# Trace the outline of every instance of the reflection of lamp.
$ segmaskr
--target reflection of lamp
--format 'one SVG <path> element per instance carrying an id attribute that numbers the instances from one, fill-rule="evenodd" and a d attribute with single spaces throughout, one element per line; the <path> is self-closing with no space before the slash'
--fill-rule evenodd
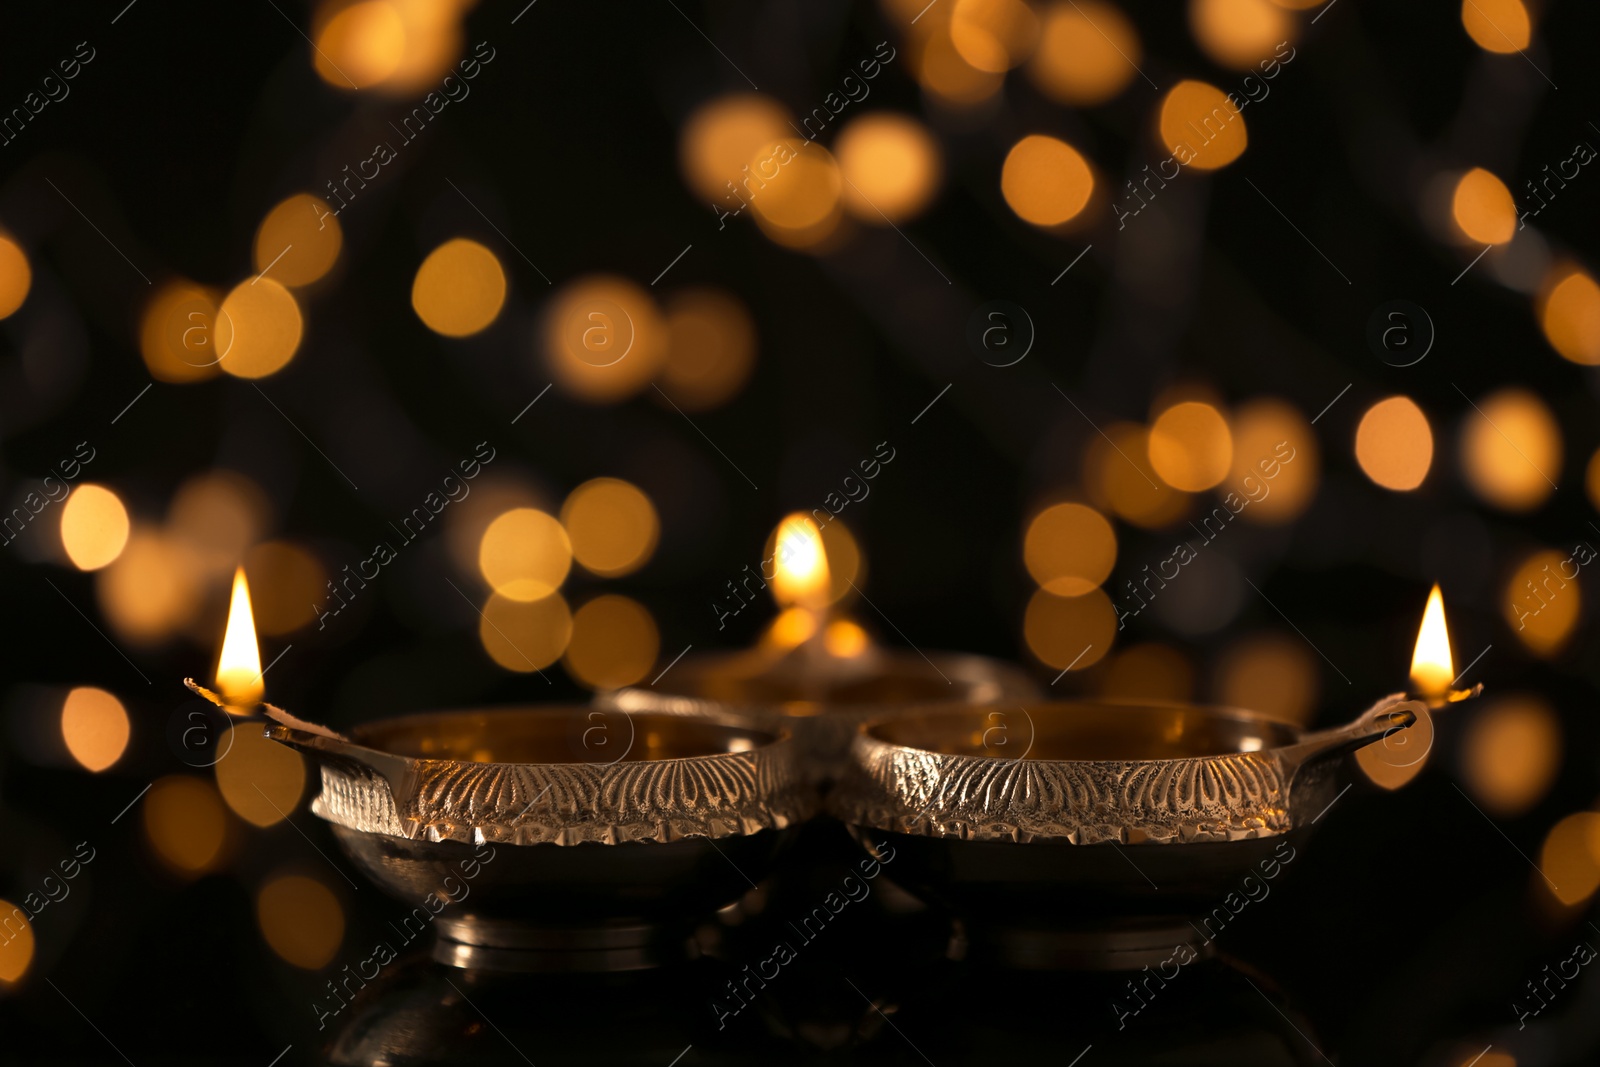
<path id="1" fill-rule="evenodd" d="M 1455 675 L 1440 587 L 1435 583 L 1429 596 L 1415 646 L 1410 675 L 1412 686 L 1418 697 L 1436 708 L 1474 696 L 1481 691 L 1481 684 L 1470 690 L 1451 690 Z"/>
<path id="2" fill-rule="evenodd" d="M 871 641 L 863 628 L 836 605 L 855 583 L 840 583 L 830 564 L 821 531 L 808 514 L 796 513 L 781 521 L 774 535 L 771 577 L 762 574 L 781 610 L 754 649 L 686 656 L 653 684 L 598 694 L 599 703 L 632 711 L 698 712 L 717 711 L 741 715 L 766 728 L 789 727 L 799 735 L 810 773 L 829 777 L 841 759 L 858 722 L 867 717 L 881 718 L 899 705 L 942 702 L 989 703 L 1036 699 L 1039 690 L 1021 668 L 978 655 L 885 648 Z"/>

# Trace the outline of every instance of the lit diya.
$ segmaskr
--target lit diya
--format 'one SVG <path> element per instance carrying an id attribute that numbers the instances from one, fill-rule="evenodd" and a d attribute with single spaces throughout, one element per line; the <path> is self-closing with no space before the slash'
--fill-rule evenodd
<path id="1" fill-rule="evenodd" d="M 1040 690 L 1022 668 L 976 654 L 898 650 L 879 646 L 838 605 L 853 594 L 866 598 L 854 581 L 860 553 L 837 520 L 828 527 L 838 534 L 837 551 L 850 557 L 839 573 L 832 569 L 824 535 L 810 516 L 799 512 L 782 520 L 769 541 L 768 557 L 755 575 L 746 567 L 742 590 L 753 599 L 767 589 L 781 610 L 754 649 L 689 655 L 671 666 L 656 683 L 598 694 L 597 704 L 632 711 L 727 714 L 769 730 L 792 729 L 800 745 L 808 775 L 830 779 L 842 766 L 852 737 L 861 721 L 885 715 L 896 706 L 941 702 L 973 705 L 1038 699 Z"/>
<path id="2" fill-rule="evenodd" d="M 345 854 L 374 883 L 408 904 L 438 902 L 434 959 L 463 967 L 518 970 L 617 971 L 653 967 L 682 956 L 694 926 L 741 896 L 766 870 L 785 830 L 810 816 L 813 798 L 797 774 L 790 739 L 715 716 L 634 715 L 579 706 L 532 706 L 425 713 L 366 723 L 343 734 L 302 720 L 267 703 L 267 736 L 304 754 L 320 766 L 322 788 L 311 810 L 328 823 Z M 264 693 L 243 575 L 237 577 L 215 694 L 187 679 L 189 688 L 236 714 L 252 712 Z"/>
<path id="3" fill-rule="evenodd" d="M 1018 966 L 1136 968 L 1170 955 L 1175 943 L 1191 943 L 1202 955 L 1211 945 L 1190 922 L 1246 879 L 1291 861 L 1313 826 L 1342 795 L 1335 773 L 1346 753 L 1399 736 L 1435 706 L 1468 698 L 1482 690 L 1454 691 L 1442 603 L 1436 588 L 1427 608 L 1411 676 L 1421 699 L 1398 693 L 1382 698 L 1347 725 L 1312 733 L 1256 712 L 1181 704 L 1099 701 L 970 708 L 929 708 L 862 725 L 853 745 L 851 763 L 829 805 L 869 849 L 893 848 L 892 878 L 923 897 L 948 905 L 975 927 L 973 945 Z"/>

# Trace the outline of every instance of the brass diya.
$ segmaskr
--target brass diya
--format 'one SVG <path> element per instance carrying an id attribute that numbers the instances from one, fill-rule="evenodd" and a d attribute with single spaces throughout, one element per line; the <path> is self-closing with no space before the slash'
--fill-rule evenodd
<path id="1" fill-rule="evenodd" d="M 328 823 L 345 854 L 374 884 L 411 905 L 431 894 L 455 902 L 438 914 L 435 959 L 461 966 L 530 970 L 629 970 L 668 962 L 695 923 L 740 898 L 765 871 L 784 831 L 809 817 L 813 800 L 796 773 L 791 739 L 711 716 L 633 715 L 584 707 L 520 707 L 418 714 L 360 725 L 343 736 L 269 707 L 268 737 L 301 751 L 320 766 L 322 788 L 311 810 Z"/>
<path id="2" fill-rule="evenodd" d="M 1039 688 L 1022 668 L 977 654 L 935 652 L 927 654 L 872 647 L 850 663 L 832 657 L 819 663 L 793 651 L 779 657 L 757 650 L 688 656 L 668 672 L 671 680 L 665 687 L 638 686 L 597 694 L 597 705 L 637 712 L 729 716 L 763 730 L 793 732 L 806 773 L 813 780 L 834 778 L 844 767 L 852 740 L 863 723 L 893 714 L 897 707 L 945 703 L 983 705 L 1038 699 Z"/>
<path id="3" fill-rule="evenodd" d="M 854 742 L 850 766 L 829 805 L 870 850 L 892 850 L 891 878 L 920 896 L 950 906 L 969 923 L 1031 928 L 1077 927 L 1098 935 L 1110 929 L 1151 930 L 1155 946 L 1168 953 L 1173 943 L 1150 917 L 1201 914 L 1262 863 L 1285 860 L 1339 795 L 1335 772 L 1341 756 L 1411 726 L 1426 705 L 1399 694 L 1382 699 L 1348 725 L 1310 733 L 1255 712 L 1192 705 L 1098 701 L 964 709 L 925 709 L 863 726 Z M 1137 931 L 1125 945 L 1141 944 Z"/>

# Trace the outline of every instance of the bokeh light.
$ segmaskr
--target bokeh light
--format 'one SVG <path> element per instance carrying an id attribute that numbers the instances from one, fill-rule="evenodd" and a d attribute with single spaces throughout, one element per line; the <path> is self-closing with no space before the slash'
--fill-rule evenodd
<path id="1" fill-rule="evenodd" d="M 411 297 L 413 310 L 430 330 L 448 337 L 467 337 L 482 331 L 497 318 L 505 302 L 507 284 L 503 268 L 494 253 L 478 242 L 464 238 L 455 238 L 440 245 L 426 257 L 415 275 Z"/>
<path id="2" fill-rule="evenodd" d="M 920 84 L 937 102 L 954 109 L 972 108 L 994 97 L 1003 85 L 1004 76 L 1000 73 L 978 70 L 964 59 L 952 40 L 947 12 L 942 18 L 930 13 L 930 17 L 922 20 L 925 30 L 913 40 L 911 66 Z"/>
<path id="3" fill-rule="evenodd" d="M 546 305 L 541 334 L 547 368 L 559 387 L 578 399 L 597 404 L 614 403 L 647 387 L 659 371 L 666 353 L 668 336 L 662 316 L 651 293 L 630 280 L 610 275 L 588 275 L 561 287 Z"/>
<path id="4" fill-rule="evenodd" d="M 305 787 L 306 773 L 304 759 L 295 751 L 266 738 L 259 727 L 253 729 L 242 723 L 232 732 L 231 745 L 214 767 L 218 790 L 229 807 L 244 820 L 258 827 L 271 826 L 287 818 L 297 805 Z"/>
<path id="5" fill-rule="evenodd" d="M 1496 699 L 1477 711 L 1464 728 L 1461 746 L 1461 774 L 1475 797 L 1486 811 L 1501 819 L 1513 818 L 1529 810 L 1546 794 L 1560 767 L 1563 745 L 1561 728 L 1555 714 L 1540 698 L 1521 695 Z"/>
<path id="6" fill-rule="evenodd" d="M 103 771 L 117 762 L 125 751 L 130 737 L 130 720 L 122 703 L 115 695 L 96 687 L 78 686 L 69 691 L 62 704 L 60 726 L 67 750 L 80 765 L 93 772 Z"/>
<path id="7" fill-rule="evenodd" d="M 818 628 L 818 613 L 797 606 L 782 609 L 763 633 L 761 640 L 764 646 L 782 649 L 796 648 L 814 636 Z"/>
<path id="8" fill-rule="evenodd" d="M 1111 524 L 1097 510 L 1078 503 L 1059 503 L 1041 510 L 1029 523 L 1024 538 L 1024 562 L 1031 576 L 1044 589 L 1059 596 L 1080 596 L 1101 585 L 1111 573 L 1117 556 L 1117 541 Z"/>
<path id="9" fill-rule="evenodd" d="M 127 510 L 115 492 L 98 484 L 84 483 L 71 492 L 62 506 L 60 521 L 60 534 L 63 547 L 69 559 L 79 570 L 92 571 L 108 566 L 119 557 L 128 541 L 130 526 Z"/>
<path id="10" fill-rule="evenodd" d="M 1169 646 L 1156 643 L 1146 643 L 1131 647 L 1115 655 L 1108 664 L 1101 680 L 1101 692 L 1105 697 L 1158 701 L 1186 701 L 1192 698 L 1195 680 L 1194 668 L 1182 652 Z"/>
<path id="11" fill-rule="evenodd" d="M 1507 584 L 1503 603 L 1506 622 L 1526 648 L 1542 657 L 1553 657 L 1563 650 L 1577 623 L 1580 614 L 1581 594 L 1578 578 L 1581 559 L 1574 559 L 1564 552 L 1546 549 L 1532 554 L 1515 569 Z"/>
<path id="12" fill-rule="evenodd" d="M 1062 105 L 1088 107 L 1104 103 L 1122 92 L 1138 72 L 1137 66 L 1142 60 L 1142 47 L 1135 27 L 1116 5 L 1098 0 L 1058 0 L 1044 9 L 1039 43 L 1026 72 L 1041 92 Z"/>
<path id="13" fill-rule="evenodd" d="M 1030 599 L 1024 616 L 1024 639 L 1031 653 L 1047 666 L 1058 669 L 1083 670 L 1095 664 L 1110 651 L 1117 629 L 1116 613 L 1109 598 L 1103 590 L 1097 588 L 1079 597 L 1059 597 L 1040 588 Z"/>
<path id="14" fill-rule="evenodd" d="M 288 634 L 307 625 L 317 618 L 315 605 L 327 599 L 326 584 L 328 579 L 318 559 L 307 549 L 285 541 L 272 541 L 255 545 L 245 554 L 243 562 L 250 586 L 256 626 L 262 634 L 273 636 Z M 340 575 L 341 582 L 351 574 L 360 575 L 356 567 Z"/>
<path id="15" fill-rule="evenodd" d="M 567 576 L 572 560 L 572 547 L 567 533 L 560 522 L 545 512 L 532 508 L 516 508 L 497 517 L 485 530 L 479 549 L 479 568 L 484 578 L 497 593 L 512 600 L 531 602 L 548 596 L 558 589 Z"/>
<path id="16" fill-rule="evenodd" d="M 1600 814 L 1582 811 L 1566 816 L 1550 829 L 1541 848 L 1538 868 L 1542 877 L 1536 881 L 1566 906 L 1576 906 L 1588 900 L 1600 886 Z"/>
<path id="17" fill-rule="evenodd" d="M 1539 298 L 1539 318 L 1542 329 L 1551 346 L 1566 359 L 1584 365 L 1600 365 L 1600 287 L 1588 273 L 1569 265 L 1553 271 Z"/>
<path id="18" fill-rule="evenodd" d="M 204 574 L 213 575 L 231 572 L 247 549 L 260 538 L 269 520 L 267 497 L 256 483 L 236 471 L 217 469 L 193 476 L 184 482 L 175 493 L 168 507 L 167 530 L 172 537 L 183 542 Z"/>
<path id="19" fill-rule="evenodd" d="M 1162 479 L 1174 488 L 1189 492 L 1197 492 L 1218 485 L 1228 474 L 1233 462 L 1234 451 L 1232 435 L 1227 421 L 1215 407 L 1200 401 L 1182 401 L 1162 411 L 1151 425 L 1148 440 L 1148 456 L 1151 466 Z"/>
<path id="20" fill-rule="evenodd" d="M 480 641 L 486 653 L 502 668 L 521 673 L 534 672 L 550 665 L 560 658 L 572 636 L 573 618 L 565 600 L 558 592 L 531 602 L 518 600 L 494 592 L 482 609 L 479 628 Z"/>
<path id="21" fill-rule="evenodd" d="M 1423 771 L 1433 753 L 1435 734 L 1432 715 L 1422 710 L 1411 727 L 1386 733 L 1381 739 L 1358 750 L 1355 754 L 1357 765 L 1370 781 L 1386 790 L 1399 790 Z"/>
<path id="22" fill-rule="evenodd" d="M 1355 443 L 1355 455 L 1362 469 L 1374 483 L 1391 490 L 1408 491 L 1420 486 L 1431 467 L 1433 454 L 1433 435 L 1426 416 L 1414 402 L 1402 395 L 1383 399 L 1371 406 L 1363 416 L 1358 426 Z"/>
<path id="23" fill-rule="evenodd" d="M 198 560 L 183 542 L 158 531 L 135 526 L 122 553 L 114 563 L 97 573 L 96 592 L 101 612 L 120 636 L 135 644 L 148 645 L 164 640 L 190 620 L 199 604 Z"/>
<path id="24" fill-rule="evenodd" d="M 1318 662 L 1312 650 L 1299 638 L 1275 633 L 1264 633 L 1243 638 L 1227 648 L 1218 662 L 1215 684 L 1216 700 L 1219 705 L 1256 711 L 1281 720 L 1301 725 L 1308 723 L 1315 709 L 1318 696 Z"/>
<path id="25" fill-rule="evenodd" d="M 4 939 L 0 941 L 0 984 L 11 985 L 19 981 L 28 970 L 35 952 L 35 939 L 31 923 L 26 910 L 4 899 L 0 899 L 0 931 L 4 931 Z"/>
<path id="26" fill-rule="evenodd" d="M 1221 90 L 1207 83 L 1193 80 L 1180 81 L 1167 93 L 1161 105 L 1158 125 L 1162 146 L 1171 153 L 1178 164 L 1201 170 L 1217 169 L 1234 161 L 1245 151 L 1248 141 L 1246 122 Z"/>
<path id="27" fill-rule="evenodd" d="M 405 26 L 397 6 L 389 0 L 360 0 L 334 11 L 313 33 L 312 59 L 315 70 L 330 86 L 348 91 L 367 88 L 380 83 L 395 73 L 403 58 L 406 46 Z M 323 5 L 325 13 L 331 5 Z"/>
<path id="28" fill-rule="evenodd" d="M 790 112 L 771 97 L 757 93 L 737 93 L 718 97 L 700 106 L 687 120 L 680 135 L 679 158 L 686 182 L 697 195 L 731 210 L 739 204 L 729 184 L 737 185 L 745 175 L 745 168 L 758 153 L 794 133 Z"/>
<path id="29" fill-rule="evenodd" d="M 835 619 L 829 623 L 824 631 L 823 638 L 824 647 L 830 655 L 842 658 L 852 658 L 865 652 L 871 644 L 870 639 L 865 630 L 860 625 L 849 619 Z"/>
<path id="30" fill-rule="evenodd" d="M 1028 58 L 1037 42 L 1039 31 L 1038 19 L 1028 4 L 1020 0 L 956 0 L 950 15 L 949 33 L 956 51 L 968 64 L 980 71 L 1001 73 L 1018 65 Z"/>
<path id="31" fill-rule="evenodd" d="M 342 908 L 331 889 L 315 879 L 299 875 L 287 875 L 274 878 L 261 888 L 256 899 L 256 916 L 263 938 L 278 956 L 292 965 L 308 970 L 320 970 L 333 959 L 343 939 L 345 924 Z"/>
<path id="32" fill-rule="evenodd" d="M 288 287 L 306 286 L 322 278 L 336 262 L 342 246 L 342 231 L 328 204 L 322 198 L 301 192 L 279 203 L 266 215 L 257 231 L 254 244 L 254 264 L 258 275 L 266 274 Z"/>
<path id="33" fill-rule="evenodd" d="M 844 182 L 843 193 L 845 208 L 858 219 L 871 225 L 886 225 L 903 222 L 922 212 L 932 199 L 941 181 L 942 161 L 937 143 L 924 125 L 909 116 L 894 112 L 875 112 L 853 119 L 841 131 L 833 147 Z"/>
<path id="34" fill-rule="evenodd" d="M 591 573 L 605 577 L 618 577 L 631 573 L 644 565 L 653 553 L 659 534 L 659 521 L 654 507 L 647 495 L 631 483 L 619 479 L 603 477 L 585 482 L 570 493 L 561 509 L 561 522 L 569 537 L 573 559 Z"/>
<path id="35" fill-rule="evenodd" d="M 1259 62 L 1271 58 L 1279 45 L 1297 38 L 1297 25 L 1293 17 L 1269 0 L 1189 0 L 1189 22 L 1196 41 L 1207 55 L 1220 65 L 1240 70 L 1253 70 Z"/>
<path id="36" fill-rule="evenodd" d="M 597 689 L 612 689 L 633 684 L 647 677 L 659 654 L 659 632 L 650 612 L 635 600 L 621 595 L 602 595 L 583 604 L 573 616 L 571 635 L 563 660 L 568 673 L 582 684 Z"/>
<path id="37" fill-rule="evenodd" d="M 22 305 L 31 289 L 32 273 L 26 254 L 16 242 L 8 236 L 0 234 L 0 319 L 4 319 L 15 313 Z"/>
<path id="38" fill-rule="evenodd" d="M 843 212 L 843 177 L 834 155 L 814 142 L 791 137 L 759 150 L 749 161 L 752 175 L 747 195 L 755 220 L 765 235 L 779 244 L 796 249 L 818 248 L 834 233 Z"/>
<path id="39" fill-rule="evenodd" d="M 1320 479 L 1319 449 L 1314 431 L 1303 415 L 1292 404 L 1273 398 L 1257 398 L 1239 407 L 1232 412 L 1233 464 L 1228 479 L 1228 488 L 1250 502 L 1239 515 L 1249 521 L 1271 524 L 1287 523 L 1299 517 L 1314 499 Z"/>
<path id="40" fill-rule="evenodd" d="M 1486 502 L 1508 510 L 1523 512 L 1544 502 L 1555 489 L 1552 479 L 1560 474 L 1563 450 L 1559 426 L 1549 409 L 1535 394 L 1520 388 L 1505 388 L 1475 403 L 1477 408 L 1464 414 L 1461 435 L 1462 470 L 1470 486 Z"/>
<path id="41" fill-rule="evenodd" d="M 183 383 L 205 380 L 220 373 L 220 352 L 215 333 L 218 310 L 222 295 L 219 291 L 181 279 L 168 282 L 159 288 L 144 309 L 140 327 L 140 352 L 153 378 L 164 382 Z"/>
<path id="42" fill-rule="evenodd" d="M 154 783 L 142 801 L 142 812 L 146 836 L 158 858 L 178 872 L 193 875 L 203 873 L 217 861 L 222 851 L 227 831 L 227 815 L 220 798 L 210 784 L 198 778 L 184 775 L 163 777 Z M 245 731 L 236 729 L 235 737 Z"/>
<path id="43" fill-rule="evenodd" d="M 1463 0 L 1461 7 L 1461 19 L 1463 27 L 1474 42 L 1486 51 L 1498 53 L 1514 53 L 1528 47 L 1531 40 L 1532 24 L 1530 13 L 1522 0 Z"/>
<path id="44" fill-rule="evenodd" d="M 721 405 L 743 388 L 754 368 L 757 340 L 754 321 L 742 302 L 720 289 L 697 287 L 675 292 L 666 301 L 667 346 L 658 381 L 672 401 L 685 411 L 707 410 Z"/>
<path id="45" fill-rule="evenodd" d="M 299 307 L 289 290 L 271 277 L 259 277 L 237 285 L 224 299 L 217 313 L 214 340 L 221 370 L 238 378 L 257 379 L 270 375 L 283 368 L 295 355 L 302 337 L 303 323 Z"/>
<path id="46" fill-rule="evenodd" d="M 1092 172 L 1085 158 L 1070 145 L 1053 137 L 1035 134 L 1020 139 L 1007 154 L 1001 173 L 1001 191 L 1008 205 L 1023 220 L 1039 226 L 1055 226 L 1074 219 L 1089 203 L 1095 184 Z"/>
<path id="47" fill-rule="evenodd" d="M 1084 452 L 1083 477 L 1091 499 L 1098 505 L 1111 510 L 1120 518 L 1146 528 L 1159 528 L 1180 519 L 1188 508 L 1190 497 L 1174 489 L 1158 477 L 1149 461 L 1147 430 L 1132 423 L 1117 423 L 1105 428 L 1105 435 L 1091 437 Z"/>
<path id="48" fill-rule="evenodd" d="M 1510 191 L 1498 177 L 1484 168 L 1472 168 L 1457 181 L 1452 200 L 1452 217 L 1463 234 L 1473 242 L 1492 245 L 1510 241 L 1517 231 L 1517 212 Z"/>

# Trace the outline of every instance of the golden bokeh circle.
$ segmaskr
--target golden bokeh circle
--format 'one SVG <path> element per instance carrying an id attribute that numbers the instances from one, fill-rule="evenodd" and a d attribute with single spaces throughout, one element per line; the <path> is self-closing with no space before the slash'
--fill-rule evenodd
<path id="1" fill-rule="evenodd" d="M 1509 189 L 1497 176 L 1484 168 L 1472 168 L 1458 179 L 1452 198 L 1452 218 L 1466 238 L 1480 244 L 1493 245 L 1508 242 L 1516 234 L 1518 220 L 1516 207 Z"/>
<path id="2" fill-rule="evenodd" d="M 484 245 L 466 238 L 454 238 L 435 248 L 420 265 L 414 279 L 411 297 L 413 309 L 428 328 L 444 336 L 458 338 L 474 335 L 486 328 L 497 318 L 505 302 L 507 287 L 505 273 L 497 257 Z"/>
<path id="3" fill-rule="evenodd" d="M 1151 425 L 1148 441 L 1148 456 L 1151 466 L 1162 479 L 1174 488 L 1187 492 L 1198 492 L 1218 485 L 1229 473 L 1234 454 L 1232 434 L 1226 418 L 1214 407 L 1201 401 L 1183 401 L 1163 410 Z"/>
<path id="4" fill-rule="evenodd" d="M 121 701 L 113 694 L 95 687 L 79 686 L 70 690 L 63 701 L 60 720 L 61 732 L 68 751 L 79 764 L 89 771 L 100 772 L 114 765 L 127 749 L 131 727 L 129 717 Z"/>
<path id="5" fill-rule="evenodd" d="M 844 204 L 853 216 L 870 225 L 889 225 L 903 222 L 923 212 L 937 191 L 943 170 L 938 143 L 922 123 L 905 114 L 883 111 L 863 115 L 844 126 L 833 146 L 842 175 Z"/>
<path id="6" fill-rule="evenodd" d="M 1055 226 L 1073 219 L 1088 205 L 1095 183 L 1090 166 L 1077 150 L 1065 142 L 1050 136 L 1035 134 L 1022 137 L 1009 151 L 1002 167 L 1001 190 L 1008 205 L 1023 220 L 1038 226 Z"/>
<path id="7" fill-rule="evenodd" d="M 343 939 L 345 922 L 342 908 L 332 891 L 320 881 L 300 875 L 284 875 L 271 880 L 259 890 L 256 900 L 256 916 L 263 938 L 276 954 L 286 962 L 306 970 L 320 970 L 332 961 Z"/>
<path id="8" fill-rule="evenodd" d="M 484 578 L 497 593 L 512 600 L 531 602 L 547 597 L 558 589 L 568 574 L 572 560 L 572 544 L 560 521 L 536 508 L 514 508 L 495 518 L 485 531 L 479 545 L 479 569 Z"/>
<path id="9" fill-rule="evenodd" d="M 258 277 L 235 286 L 224 299 L 217 313 L 214 334 L 218 364 L 225 373 L 244 379 L 260 379 L 281 370 L 295 355 L 302 337 L 303 323 L 299 307 L 290 291 L 271 277 Z"/>
<path id="10" fill-rule="evenodd" d="M 558 592 L 534 601 L 518 601 L 494 592 L 484 606 L 480 616 L 479 639 L 486 653 L 502 668 L 521 673 L 530 673 L 548 666 L 560 658 L 572 637 L 573 627 L 572 615 L 564 598 Z"/>
<path id="11" fill-rule="evenodd" d="M 1225 166 L 1241 156 L 1248 144 L 1247 127 L 1241 113 L 1221 90 L 1207 83 L 1194 80 L 1184 80 L 1175 85 L 1166 95 L 1161 104 L 1158 125 L 1162 146 L 1171 152 L 1176 163 L 1200 170 L 1211 170 Z"/>
<path id="12" fill-rule="evenodd" d="M 1377 485 L 1396 491 L 1410 491 L 1421 485 L 1431 467 L 1433 454 L 1433 435 L 1426 416 L 1414 402 L 1405 396 L 1393 396 L 1377 402 L 1366 411 L 1358 426 L 1355 442 L 1355 455 L 1364 473 Z"/>
<path id="13" fill-rule="evenodd" d="M 1024 538 L 1024 560 L 1029 573 L 1040 587 L 1059 596 L 1080 596 L 1103 584 L 1112 571 L 1117 555 L 1117 540 L 1110 522 L 1095 509 L 1076 503 L 1059 503 L 1043 509 L 1029 522 Z"/>
<path id="14" fill-rule="evenodd" d="M 126 508 L 117 494 L 109 488 L 93 483 L 84 483 L 71 491 L 62 506 L 59 529 L 63 549 L 74 566 L 83 571 L 98 570 L 113 563 L 123 552 L 130 534 L 130 521 Z"/>
<path id="15" fill-rule="evenodd" d="M 300 193 L 289 197 L 278 204 L 265 216 L 256 233 L 254 244 L 254 264 L 258 275 L 265 273 L 286 286 L 297 287 L 308 285 L 322 278 L 334 266 L 342 246 L 342 233 L 339 223 L 326 201 L 312 194 Z"/>
<path id="16" fill-rule="evenodd" d="M 1058 0 L 1044 9 L 1039 44 L 1027 68 L 1028 76 L 1044 94 L 1063 106 L 1097 106 L 1120 94 L 1138 74 L 1137 66 L 1142 60 L 1142 49 L 1136 28 L 1117 6 L 1098 0 Z"/>
<path id="17" fill-rule="evenodd" d="M 25 252 L 13 239 L 0 233 L 0 319 L 4 319 L 15 313 L 24 302 L 31 288 L 32 276 L 31 267 Z"/>
<path id="18" fill-rule="evenodd" d="M 573 616 L 571 637 L 563 658 L 566 671 L 582 684 L 597 689 L 614 689 L 633 684 L 647 678 L 659 655 L 659 631 L 649 611 L 635 600 L 624 596 L 607 594 L 597 597 L 582 605 Z"/>
<path id="19" fill-rule="evenodd" d="M 649 560 L 659 537 L 659 519 L 650 498 L 634 485 L 621 479 L 602 477 L 584 483 L 573 490 L 562 506 L 560 520 L 569 537 L 573 558 L 589 572 L 604 577 L 619 577 L 636 571 Z"/>
<path id="20" fill-rule="evenodd" d="M 1042 589 L 1036 591 L 1030 599 L 1024 616 L 1024 637 L 1030 652 L 1043 663 L 1052 668 L 1082 670 L 1094 665 L 1110 651 L 1117 631 L 1117 617 L 1110 600 L 1103 590 L 1096 588 L 1079 597 L 1061 597 Z"/>
<path id="21" fill-rule="evenodd" d="M 1553 479 L 1560 476 L 1563 448 L 1560 428 L 1550 410 L 1539 397 L 1527 390 L 1513 387 L 1500 390 L 1475 403 L 1475 409 L 1465 414 L 1461 432 L 1461 463 L 1465 479 L 1482 500 L 1506 510 L 1525 511 L 1541 505 L 1554 491 Z"/>

